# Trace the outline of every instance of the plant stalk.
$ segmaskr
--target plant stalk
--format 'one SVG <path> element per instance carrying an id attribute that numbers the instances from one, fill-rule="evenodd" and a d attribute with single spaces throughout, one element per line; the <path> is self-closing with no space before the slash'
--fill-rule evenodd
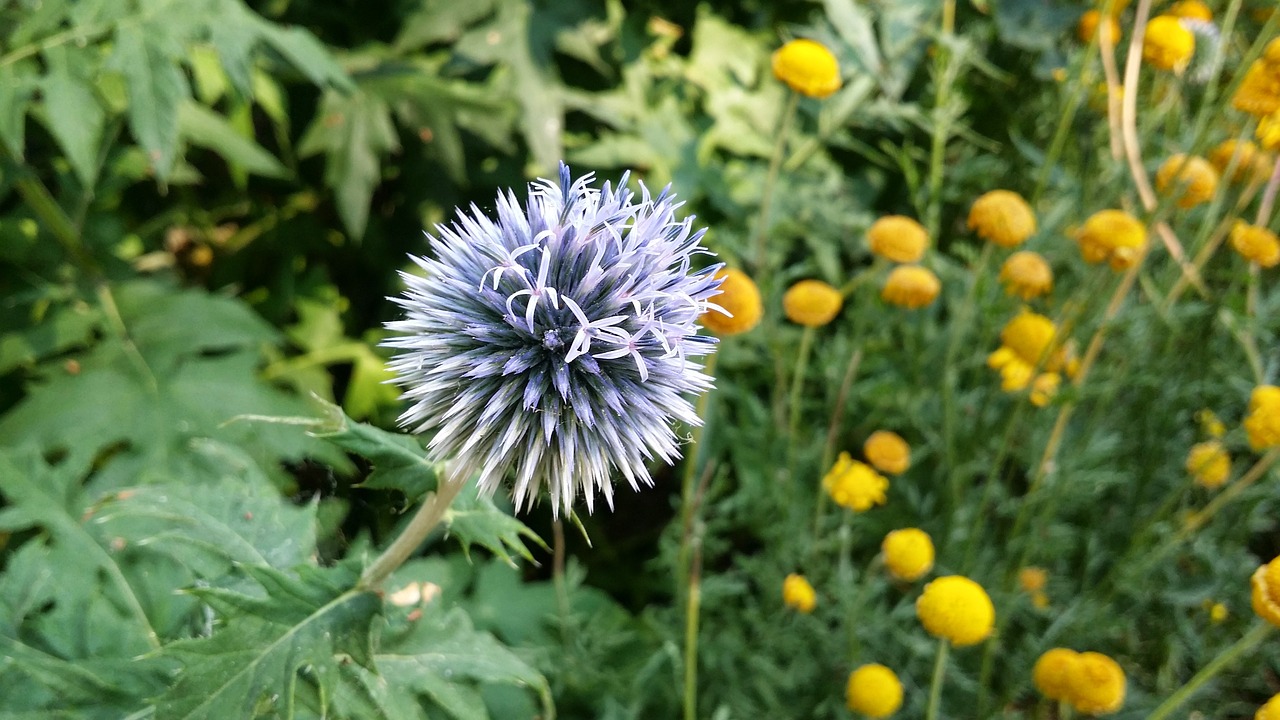
<path id="1" fill-rule="evenodd" d="M 1148 716 L 1147 720 L 1162 720 L 1168 717 L 1184 703 L 1208 681 L 1227 666 L 1267 637 L 1274 628 L 1265 622 L 1259 622 L 1233 645 L 1226 649 L 1216 657 L 1189 681 L 1170 696 Z"/>
<path id="2" fill-rule="evenodd" d="M 926 720 L 937 720 L 940 706 L 940 699 L 946 662 L 950 645 L 946 638 L 940 639 L 933 671 L 926 714 Z"/>
<path id="3" fill-rule="evenodd" d="M 465 483 L 467 474 L 457 465 L 450 463 L 440 477 L 437 490 L 427 495 L 415 515 L 391 544 L 364 571 L 356 587 L 361 590 L 376 590 L 384 580 L 412 556 L 428 535 L 439 523 Z"/>

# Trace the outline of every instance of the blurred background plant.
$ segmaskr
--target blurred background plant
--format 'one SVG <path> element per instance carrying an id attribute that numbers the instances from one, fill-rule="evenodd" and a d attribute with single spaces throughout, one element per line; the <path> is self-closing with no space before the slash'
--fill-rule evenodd
<path id="1" fill-rule="evenodd" d="M 1280 15 L 1272 2 L 8 0 L 0 3 L 0 711 L 16 717 L 1247 717 L 1280 690 L 1280 657 L 1248 578 L 1279 553 L 1275 147 L 1280 143 Z M 546 504 L 521 519 L 464 489 L 436 541 L 385 581 L 385 593 L 355 589 L 362 564 L 437 483 L 417 441 L 390 430 L 401 408 L 381 349 L 407 253 L 428 251 L 422 232 L 472 201 L 490 212 L 495 190 L 550 176 L 559 161 L 672 186 L 727 264 L 744 313 L 760 323 L 707 323 L 721 335 L 716 387 L 677 468 L 654 467 L 657 487 L 580 518 L 582 532 L 554 526 Z M 939 615 L 933 598 L 962 587 L 963 618 Z M 773 53 L 794 38 L 818 45 L 777 63 Z"/>

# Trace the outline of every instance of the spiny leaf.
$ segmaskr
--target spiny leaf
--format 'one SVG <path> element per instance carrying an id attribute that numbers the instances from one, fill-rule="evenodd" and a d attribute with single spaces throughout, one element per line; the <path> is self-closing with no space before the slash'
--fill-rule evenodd
<path id="1" fill-rule="evenodd" d="M 437 468 L 428 459 L 420 444 L 410 436 L 391 433 L 370 425 L 353 421 L 335 406 L 328 406 L 335 421 L 332 427 L 312 432 L 314 436 L 325 440 L 347 451 L 364 457 L 373 463 L 374 469 L 360 486 L 365 488 L 400 490 L 412 502 L 437 487 Z"/>
<path id="2" fill-rule="evenodd" d="M 536 562 L 524 540 L 531 540 L 545 550 L 550 550 L 543 540 L 523 523 L 497 507 L 490 498 L 479 496 L 472 485 L 460 493 L 443 518 L 449 535 L 458 540 L 469 559 L 469 549 L 474 543 L 484 547 L 511 566 L 516 567 L 509 551 L 513 551 L 530 562 Z"/>
<path id="3" fill-rule="evenodd" d="M 302 566 L 296 576 L 264 567 L 245 566 L 244 571 L 267 591 L 267 596 L 252 596 L 222 589 L 199 589 L 191 591 L 211 605 L 224 619 L 225 624 L 209 637 L 176 642 L 166 647 L 165 653 L 181 660 L 186 666 L 175 685 L 157 702 L 157 719 L 180 718 L 187 720 L 250 717 L 268 707 L 292 717 L 298 682 L 314 681 L 322 687 L 334 687 L 342 665 L 351 660 L 366 666 L 371 664 L 370 624 L 382 605 L 374 593 L 346 589 L 353 586 L 358 574 L 346 566 L 324 569 Z"/>

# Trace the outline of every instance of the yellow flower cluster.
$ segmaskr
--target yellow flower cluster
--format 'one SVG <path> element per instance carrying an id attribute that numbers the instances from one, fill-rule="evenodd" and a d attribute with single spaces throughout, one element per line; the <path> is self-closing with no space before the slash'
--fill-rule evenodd
<path id="1" fill-rule="evenodd" d="M 1143 44 L 1143 59 L 1151 65 L 1160 69 L 1181 73 L 1187 66 L 1195 52 L 1195 35 L 1183 25 L 1180 18 L 1172 15 L 1162 15 L 1151 19 L 1146 27 Z"/>
<path id="2" fill-rule="evenodd" d="M 968 217 L 967 226 L 979 236 L 1003 248 L 1013 248 L 1023 243 L 1036 232 L 1037 224 L 1035 214 L 1027 202 L 1018 193 L 1006 190 L 993 190 L 982 195 L 973 203 Z"/>
<path id="3" fill-rule="evenodd" d="M 1110 714 L 1119 710 L 1124 702 L 1126 680 L 1122 668 L 1111 658 L 1101 653 L 1091 652 L 1080 653 L 1066 648 L 1053 648 L 1042 654 L 1035 664 L 1032 671 L 1033 683 L 1044 696 L 1052 700 L 1065 701 L 1079 712 L 1094 715 Z"/>
<path id="4" fill-rule="evenodd" d="M 1274 626 L 1280 627 L 1280 556 L 1259 567 L 1251 578 L 1252 593 L 1251 594 L 1252 606 L 1256 614 L 1264 620 Z"/>
<path id="5" fill-rule="evenodd" d="M 846 703 L 849 710 L 873 718 L 887 718 L 901 707 L 903 696 L 903 688 L 896 674 L 886 666 L 879 664 L 867 664 L 855 669 L 849 676 L 846 691 Z"/>
<path id="6" fill-rule="evenodd" d="M 1039 609 L 1047 608 L 1050 602 L 1044 590 L 1047 584 L 1047 573 L 1043 568 L 1032 566 L 1021 568 L 1018 574 L 1018 582 L 1021 589 L 1030 594 L 1033 606 Z"/>
<path id="7" fill-rule="evenodd" d="M 1210 201 L 1215 193 L 1218 183 L 1218 172 L 1208 160 L 1198 156 L 1188 156 L 1184 154 L 1176 154 L 1169 157 L 1158 170 L 1156 176 L 1156 186 L 1161 193 L 1175 195 L 1178 206 L 1185 209 Z"/>
<path id="8" fill-rule="evenodd" d="M 1215 439 L 1196 444 L 1189 451 L 1185 464 L 1187 470 L 1197 484 L 1207 489 L 1215 489 L 1222 486 L 1229 478 L 1231 470 L 1231 462 L 1229 454 L 1221 442 Z"/>
<path id="9" fill-rule="evenodd" d="M 922 259 L 929 245 L 929 239 L 926 229 L 912 218 L 899 215 L 893 215 L 878 218 L 867 231 L 867 242 L 873 254 L 897 263 L 915 263 Z"/>
<path id="10" fill-rule="evenodd" d="M 1088 218 L 1076 236 L 1084 261 L 1093 264 L 1107 261 L 1114 270 L 1125 270 L 1135 263 L 1146 242 L 1146 230 L 1140 222 L 1124 211 L 1110 209 L 1100 211 Z"/>
<path id="11" fill-rule="evenodd" d="M 1002 346 L 988 356 L 987 365 L 1001 374 L 1002 388 L 1005 392 L 1019 392 L 1031 386 L 1030 401 L 1038 407 L 1043 407 L 1052 399 L 1061 383 L 1061 373 L 1075 374 L 1075 362 L 1066 349 L 1057 345 L 1057 330 L 1050 318 L 1025 310 L 1006 324 L 1001 333 Z"/>
<path id="12" fill-rule="evenodd" d="M 889 480 L 866 464 L 852 459 L 848 452 L 842 452 L 836 462 L 823 479 L 823 487 L 835 503 L 856 512 L 863 512 L 874 506 L 885 504 Z"/>
<path id="13" fill-rule="evenodd" d="M 1268 385 L 1256 387 L 1251 394 L 1248 414 L 1243 423 L 1247 435 L 1252 448 L 1257 451 L 1276 447 L 1280 447 L 1280 387 Z"/>
<path id="14" fill-rule="evenodd" d="M 721 280 L 719 295 L 713 296 L 711 302 L 723 309 L 725 313 L 712 309 L 702 315 L 701 323 L 717 335 L 728 336 L 746 332 L 754 328 L 760 321 L 763 311 L 763 307 L 760 293 L 754 281 L 742 271 L 734 268 L 727 268 L 717 272 L 715 277 Z"/>
<path id="15" fill-rule="evenodd" d="M 1266 268 L 1273 267 L 1280 263 L 1280 237 L 1266 227 L 1248 224 L 1241 220 L 1236 220 L 1230 233 L 1230 242 L 1232 246 L 1241 256 Z"/>
<path id="16" fill-rule="evenodd" d="M 1024 300 L 1031 300 L 1049 293 L 1053 286 L 1053 273 L 1048 263 L 1042 255 L 1032 251 L 1019 251 L 1009 256 L 1001 268 L 999 279 L 1004 284 L 1006 293 Z"/>
<path id="17" fill-rule="evenodd" d="M 1273 164 L 1272 159 L 1252 142 L 1229 139 L 1216 146 L 1210 153 L 1209 160 L 1221 175 L 1226 175 L 1232 159 L 1237 156 L 1236 165 L 1229 178 L 1233 182 L 1241 183 L 1246 182 L 1264 183 L 1270 174 Z"/>
<path id="18" fill-rule="evenodd" d="M 1168 10 L 1168 14 L 1179 18 L 1206 21 L 1212 21 L 1213 17 L 1212 11 L 1205 3 L 1200 0 L 1182 0 L 1172 5 Z"/>
<path id="19" fill-rule="evenodd" d="M 816 606 L 816 593 L 811 584 L 801 575 L 793 573 L 784 578 L 783 589 L 783 600 L 785 605 L 805 614 L 810 613 Z"/>
<path id="20" fill-rule="evenodd" d="M 884 539 L 881 547 L 886 567 L 891 575 L 898 580 L 913 582 L 928 573 L 933 567 L 935 559 L 935 548 L 929 535 L 918 528 L 906 528 L 889 532 Z"/>
<path id="21" fill-rule="evenodd" d="M 917 309 L 927 306 L 935 300 L 941 289 L 940 281 L 934 273 L 926 268 L 916 265 L 901 265 L 893 269 L 889 274 L 882 289 L 881 296 L 884 301 L 890 304 L 909 309 Z"/>
<path id="22" fill-rule="evenodd" d="M 1251 64 L 1232 99 L 1233 106 L 1260 119 L 1280 111 L 1280 37 L 1270 41 L 1261 56 Z"/>
<path id="23" fill-rule="evenodd" d="M 1257 711 L 1254 720 L 1280 720 L 1280 693 L 1274 696 Z"/>
<path id="24" fill-rule="evenodd" d="M 1255 137 L 1264 149 L 1271 151 L 1280 149 L 1280 110 L 1260 119 L 1255 130 Z"/>
<path id="25" fill-rule="evenodd" d="M 868 462 L 879 471 L 892 475 L 900 475 L 910 467 L 911 462 L 910 447 L 902 437 L 892 431 L 878 430 L 870 435 L 864 443 L 863 452 Z"/>
<path id="26" fill-rule="evenodd" d="M 993 629 L 995 614 L 994 607 L 986 591 L 977 583 L 966 577 L 953 575 L 935 579 L 926 585 L 916 603 L 917 616 L 927 632 L 956 646 L 973 645 L 987 638 Z"/>
<path id="27" fill-rule="evenodd" d="M 830 323 L 840 311 L 843 303 L 843 297 L 839 290 L 824 282 L 810 279 L 797 282 L 786 291 L 783 298 L 784 313 L 792 322 L 809 327 L 819 327 Z"/>
<path id="28" fill-rule="evenodd" d="M 838 91 L 842 85 L 838 61 L 828 48 L 818 42 L 807 39 L 797 39 L 787 43 L 772 54 L 772 70 L 775 77 L 786 84 L 797 93 L 814 98 L 826 98 Z"/>
<path id="29" fill-rule="evenodd" d="M 1118 44 L 1120 34 L 1120 26 L 1115 14 L 1107 15 L 1104 24 L 1102 13 L 1096 9 L 1091 9 L 1082 14 L 1077 25 L 1077 36 L 1082 43 L 1089 43 L 1098 32 L 1100 26 L 1105 34 L 1100 37 L 1100 41 L 1104 40 L 1112 45 Z"/>

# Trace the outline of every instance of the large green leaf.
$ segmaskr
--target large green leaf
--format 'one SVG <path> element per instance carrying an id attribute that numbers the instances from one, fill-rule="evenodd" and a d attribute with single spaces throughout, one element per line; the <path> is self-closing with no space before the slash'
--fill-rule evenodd
<path id="1" fill-rule="evenodd" d="M 57 69 L 43 77 L 40 87 L 44 101 L 42 111 L 43 121 L 63 151 L 76 174 L 84 185 L 92 185 L 98 171 L 98 154 L 106 115 L 89 82 L 73 75 L 64 69 Z"/>
<path id="2" fill-rule="evenodd" d="M 253 595 L 222 589 L 209 588 L 191 590 L 219 614 L 224 622 L 210 637 L 175 642 L 165 647 L 165 653 L 182 661 L 185 668 L 172 688 L 157 701 L 156 719 L 180 718 L 186 720 L 252 717 L 266 713 L 293 717 L 299 683 L 313 682 L 327 689 L 336 686 L 343 665 L 352 661 L 364 667 L 372 667 L 370 625 L 383 603 L 373 592 L 350 590 L 358 576 L 352 568 L 341 566 L 325 569 L 303 566 L 294 575 L 263 567 L 247 566 L 243 569 L 265 592 Z"/>
<path id="3" fill-rule="evenodd" d="M 386 102 L 360 91 L 344 94 L 330 90 L 325 93 L 316 119 L 300 142 L 299 153 L 303 156 L 326 153 L 325 182 L 335 192 L 339 214 L 348 232 L 355 238 L 362 238 L 367 223 L 370 204 L 374 188 L 381 182 L 381 156 L 400 147 Z"/>
<path id="4" fill-rule="evenodd" d="M 313 456 L 344 468 L 349 466 L 345 456 L 291 428 L 228 421 L 245 414 L 294 415 L 309 413 L 311 405 L 256 378 L 263 343 L 279 341 L 277 334 L 241 302 L 192 290 L 177 290 L 158 283 L 141 281 L 118 286 L 105 300 L 118 312 L 118 320 L 107 326 L 113 334 L 77 358 L 79 371 L 70 375 L 59 362 L 28 388 L 27 397 L 0 420 L 0 444 L 34 443 L 48 451 L 70 448 L 91 452 L 109 446 L 114 449 L 94 479 L 101 490 L 186 477 L 196 471 L 189 443 L 207 437 L 241 446 L 267 471 L 277 472 L 280 461 Z"/>
<path id="5" fill-rule="evenodd" d="M 290 172 L 278 159 L 251 138 L 244 136 L 219 114 L 195 102 L 188 101 L 181 104 L 178 109 L 178 125 L 181 136 L 193 145 L 203 147 L 218 153 L 231 164 L 246 172 L 266 177 L 279 178 L 289 177 Z"/>
<path id="6" fill-rule="evenodd" d="M 165 183 L 174 164 L 178 141 L 178 108 L 190 95 L 190 89 L 177 57 L 182 47 L 173 47 L 174 40 L 162 33 L 139 26 L 119 25 L 115 33 L 115 48 L 111 64 L 123 74 L 127 81 L 129 97 L 128 110 L 129 125 L 138 143 L 148 154 L 159 180 Z"/>

